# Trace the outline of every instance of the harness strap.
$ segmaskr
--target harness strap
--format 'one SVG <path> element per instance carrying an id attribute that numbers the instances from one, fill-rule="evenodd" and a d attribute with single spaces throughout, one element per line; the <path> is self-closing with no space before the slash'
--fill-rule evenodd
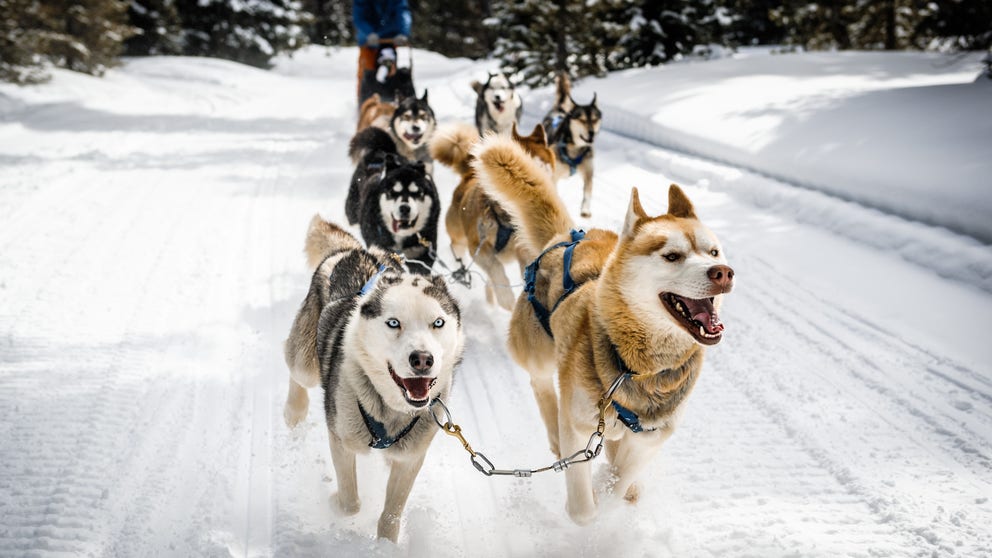
<path id="1" fill-rule="evenodd" d="M 388 448 L 397 442 L 410 432 L 419 420 L 420 416 L 416 416 L 399 434 L 394 437 L 390 437 L 383 423 L 379 422 L 369 415 L 359 401 L 358 405 L 365 425 L 371 436 L 369 447 L 376 449 L 384 449 Z"/>
<path id="2" fill-rule="evenodd" d="M 617 412 L 619 420 L 634 433 L 655 431 L 658 427 L 644 428 L 637 414 L 621 405 L 616 400 L 612 400 L 612 405 Z M 613 353 L 616 365 L 622 374 L 628 377 L 637 375 L 623 360 L 614 344 L 610 346 Z"/>
<path id="3" fill-rule="evenodd" d="M 558 142 L 558 158 L 569 166 L 570 172 L 570 176 L 574 175 L 578 167 L 583 161 L 590 151 L 590 147 L 586 146 L 575 158 L 570 157 L 567 152 L 567 147 L 565 142 L 562 140 Z"/>
<path id="4" fill-rule="evenodd" d="M 546 249 L 532 262 L 525 268 L 524 277 L 525 285 L 524 290 L 527 294 L 534 311 L 546 333 L 553 338 L 550 326 L 550 317 L 564 299 L 574 291 L 577 286 L 570 273 L 570 269 L 574 247 L 585 237 L 585 232 L 581 230 L 571 230 L 571 241 L 564 241 L 556 244 Z M 539 269 L 541 259 L 549 252 L 560 247 L 565 247 L 565 252 L 563 256 L 563 275 L 562 280 L 563 292 L 550 311 L 535 296 L 537 273 Z"/>
<path id="5" fill-rule="evenodd" d="M 377 272 L 369 278 L 359 291 L 358 294 L 360 296 L 367 294 L 371 290 L 372 290 L 377 282 L 388 266 L 384 264 L 380 264 Z"/>
<path id="6" fill-rule="evenodd" d="M 511 225 L 505 224 L 496 219 L 497 226 L 496 239 L 494 246 L 495 252 L 500 252 L 505 248 L 509 241 L 511 236 L 515 232 L 515 228 Z"/>

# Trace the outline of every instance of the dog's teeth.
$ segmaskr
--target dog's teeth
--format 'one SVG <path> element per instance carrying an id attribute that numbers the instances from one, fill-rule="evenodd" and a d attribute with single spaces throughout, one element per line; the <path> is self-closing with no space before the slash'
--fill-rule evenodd
<path id="1" fill-rule="evenodd" d="M 699 329 L 700 335 L 705 336 L 707 336 L 707 332 L 706 332 L 704 327 L 703 326 L 699 326 Z"/>

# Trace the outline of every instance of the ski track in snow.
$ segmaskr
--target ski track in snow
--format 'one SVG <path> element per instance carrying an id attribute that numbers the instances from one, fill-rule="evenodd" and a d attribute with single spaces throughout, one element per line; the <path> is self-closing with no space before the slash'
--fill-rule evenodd
<path id="1" fill-rule="evenodd" d="M 310 281 L 302 253 L 305 226 L 314 211 L 341 222 L 350 169 L 345 149 L 353 127 L 352 57 L 339 54 L 322 62 L 340 70 L 340 80 L 245 74 L 241 92 L 176 89 L 199 114 L 177 120 L 174 132 L 195 119 L 205 120 L 181 140 L 103 125 L 104 113 L 57 105 L 30 107 L 0 121 L 2 144 L 35 145 L 34 155 L 0 153 L 0 397 L 0 555 L 7 556 L 328 556 L 600 556 L 992 556 L 990 471 L 992 467 L 992 384 L 987 375 L 915 339 L 907 341 L 872 316 L 780 272 L 768 254 L 733 242 L 747 234 L 737 216 L 763 212 L 750 194 L 727 195 L 708 162 L 671 164 L 670 152 L 629 158 L 623 150 L 638 144 L 608 133 L 600 139 L 591 225 L 617 229 L 625 213 L 631 172 L 656 177 L 640 189 L 648 212 L 664 210 L 669 173 L 679 174 L 702 216 L 724 239 L 740 282 L 721 313 L 728 325 L 727 340 L 711 350 L 682 425 L 645 475 L 636 508 L 601 494 L 601 516 L 595 527 L 575 527 L 564 513 L 564 476 L 551 472 L 528 479 L 482 477 L 457 441 L 439 432 L 409 500 L 399 546 L 373 539 L 387 472 L 376 454 L 359 458 L 360 514 L 344 518 L 331 503 L 336 488 L 322 416 L 322 394 L 313 390 L 309 417 L 291 432 L 280 416 L 288 378 L 281 345 Z M 468 348 L 448 407 L 470 443 L 501 468 L 537 467 L 553 461 L 526 376 L 506 355 L 504 340 L 509 314 L 486 305 L 478 276 L 473 290 L 452 286 L 463 307 Z M 467 83 L 481 67 L 454 60 L 434 71 L 427 56 L 418 66 L 418 87 L 428 87 L 440 119 L 471 118 L 474 97 Z M 278 100 L 272 86 L 299 89 L 299 99 L 328 104 L 303 117 L 237 121 L 228 118 L 240 105 Z M 137 65 L 133 70 L 174 86 L 184 76 Z M 451 172 L 437 164 L 436 180 L 445 200 L 457 182 Z M 577 178 L 559 186 L 570 208 L 577 208 L 581 194 Z M 608 487 L 606 467 L 594 462 L 596 481 Z M 440 257 L 450 260 L 443 231 Z"/>

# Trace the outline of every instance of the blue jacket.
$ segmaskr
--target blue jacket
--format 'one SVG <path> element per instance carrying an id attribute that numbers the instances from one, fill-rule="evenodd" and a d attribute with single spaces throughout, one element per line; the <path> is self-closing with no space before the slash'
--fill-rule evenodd
<path id="1" fill-rule="evenodd" d="M 352 10 L 353 20 L 357 33 L 357 41 L 360 46 L 364 46 L 370 33 L 375 33 L 381 38 L 392 38 L 400 34 L 410 37 L 411 15 L 407 0 L 354 0 Z"/>

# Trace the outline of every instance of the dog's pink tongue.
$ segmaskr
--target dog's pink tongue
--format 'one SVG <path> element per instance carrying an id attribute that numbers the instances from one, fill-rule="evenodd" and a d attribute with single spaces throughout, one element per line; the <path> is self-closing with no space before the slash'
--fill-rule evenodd
<path id="1" fill-rule="evenodd" d="M 427 399 L 429 390 L 435 379 L 436 378 L 422 377 L 418 377 L 414 378 L 402 378 L 401 381 L 411 400 L 422 400 Z"/>
<path id="2" fill-rule="evenodd" d="M 684 299 L 694 319 L 703 325 L 707 332 L 713 334 L 721 332 L 724 328 L 723 324 L 721 323 L 713 306 L 709 299 Z"/>

